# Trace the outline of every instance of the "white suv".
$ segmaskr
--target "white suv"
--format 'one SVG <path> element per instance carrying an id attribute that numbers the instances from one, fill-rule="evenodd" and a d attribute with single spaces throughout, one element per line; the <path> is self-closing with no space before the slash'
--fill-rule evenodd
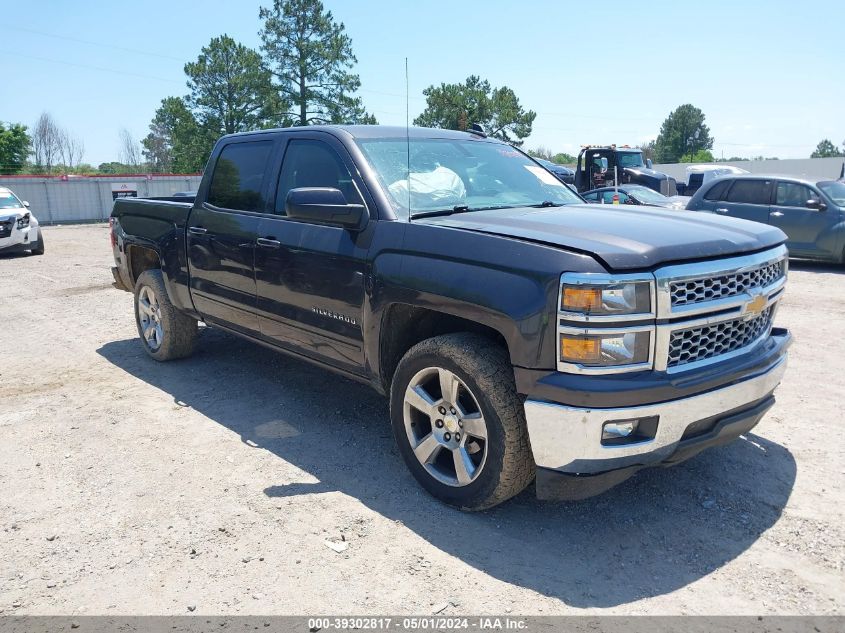
<path id="1" fill-rule="evenodd" d="M 37 219 L 30 211 L 28 202 L 22 201 L 8 188 L 0 187 L 0 255 L 12 252 L 29 251 L 33 254 L 40 255 L 44 254 L 44 243 Z"/>

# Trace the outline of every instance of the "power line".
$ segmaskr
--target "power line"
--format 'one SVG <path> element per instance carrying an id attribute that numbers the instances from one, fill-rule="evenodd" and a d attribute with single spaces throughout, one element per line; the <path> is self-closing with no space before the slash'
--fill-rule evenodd
<path id="1" fill-rule="evenodd" d="M 171 56 L 153 52 L 130 48 L 82 39 L 68 36 L 45 32 L 25 27 L 15 26 L 4 24 L 3 31 L 16 30 L 58 39 L 119 50 L 136 54 L 144 55 L 177 61 L 184 64 L 184 60 Z"/>
<path id="2" fill-rule="evenodd" d="M 122 70 L 113 69 L 84 64 L 75 63 L 63 60 L 59 60 L 36 56 L 13 51 L 0 50 L 0 54 L 22 57 L 50 63 L 72 66 L 86 69 L 118 74 L 126 76 L 132 76 L 145 79 L 149 79 L 166 82 L 183 84 L 183 81 L 148 75 Z"/>

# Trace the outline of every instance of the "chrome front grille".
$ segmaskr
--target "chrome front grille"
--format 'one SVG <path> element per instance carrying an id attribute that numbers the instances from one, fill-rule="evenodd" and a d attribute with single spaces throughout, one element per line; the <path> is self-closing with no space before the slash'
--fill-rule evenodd
<path id="1" fill-rule="evenodd" d="M 769 286 L 783 278 L 786 274 L 786 258 L 779 261 L 766 263 L 754 269 L 745 271 L 687 280 L 670 282 L 669 289 L 672 306 L 682 306 L 737 296 L 755 289 L 761 289 Z"/>
<path id="2" fill-rule="evenodd" d="M 670 336 L 667 367 L 671 368 L 721 356 L 744 348 L 752 344 L 769 331 L 772 322 L 775 306 L 771 305 L 757 316 L 749 319 L 743 318 L 728 320 L 708 325 L 673 331 Z"/>

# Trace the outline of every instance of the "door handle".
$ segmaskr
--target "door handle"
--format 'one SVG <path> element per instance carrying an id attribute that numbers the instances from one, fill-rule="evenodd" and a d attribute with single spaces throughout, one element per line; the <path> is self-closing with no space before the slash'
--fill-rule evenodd
<path id="1" fill-rule="evenodd" d="M 203 227 L 193 226 L 189 228 L 189 232 L 196 235 L 202 235 L 207 233 L 207 229 Z"/>
<path id="2" fill-rule="evenodd" d="M 782 212 L 778 211 L 774 211 L 770 214 L 775 217 L 781 217 L 785 214 Z"/>
<path id="3" fill-rule="evenodd" d="M 728 209 L 726 208 L 717 208 L 716 207 L 715 212 L 721 214 L 726 214 L 728 213 Z"/>
<path id="4" fill-rule="evenodd" d="M 267 248 L 280 248 L 281 242 L 277 240 L 268 238 L 257 238 L 256 243 L 260 246 Z"/>

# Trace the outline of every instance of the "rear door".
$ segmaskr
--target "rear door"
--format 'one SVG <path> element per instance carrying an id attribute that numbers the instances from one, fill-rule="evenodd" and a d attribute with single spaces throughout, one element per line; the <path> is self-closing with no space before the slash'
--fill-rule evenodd
<path id="1" fill-rule="evenodd" d="M 834 211 L 814 209 L 806 206 L 807 201 L 812 199 L 824 200 L 819 192 L 805 184 L 786 181 L 777 181 L 774 202 L 771 207 L 770 216 L 770 223 L 784 231 L 788 235 L 787 246 L 793 254 L 810 254 L 828 256 L 838 256 L 838 252 L 823 251 L 818 239 L 839 221 L 838 212 Z M 836 242 L 831 242 L 831 246 L 836 246 Z"/>
<path id="2" fill-rule="evenodd" d="M 187 234 L 191 292 L 195 307 L 207 319 L 244 332 L 257 333 L 259 328 L 256 306 L 256 287 L 254 271 L 254 255 L 260 217 L 269 205 L 268 176 L 274 145 L 274 140 L 247 140 L 234 141 L 224 146 L 216 160 L 205 201 L 197 204 L 191 212 Z"/>
<path id="3" fill-rule="evenodd" d="M 285 216 L 285 200 L 289 189 L 301 187 L 328 187 L 340 189 L 348 202 L 362 203 L 373 209 L 373 205 L 362 197 L 363 185 L 346 150 L 333 136 L 315 131 L 289 134 L 277 184 L 272 216 L 261 219 L 256 255 L 256 271 L 258 307 L 262 335 L 277 344 L 359 374 L 364 364 L 362 316 L 365 293 L 366 258 L 370 231 L 356 233 L 337 227 L 290 220 Z"/>
<path id="4" fill-rule="evenodd" d="M 736 179 L 727 191 L 726 197 L 714 206 L 715 213 L 764 223 L 768 223 L 773 181 L 769 179 L 747 179 Z"/>

